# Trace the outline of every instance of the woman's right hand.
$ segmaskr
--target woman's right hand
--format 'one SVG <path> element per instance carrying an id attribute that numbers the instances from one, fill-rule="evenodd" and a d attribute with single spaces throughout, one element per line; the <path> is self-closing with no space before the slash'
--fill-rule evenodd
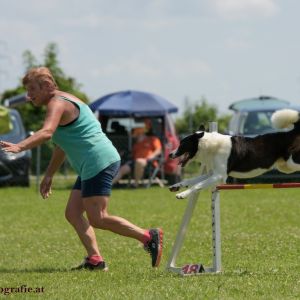
<path id="1" fill-rule="evenodd" d="M 40 187 L 40 193 L 43 198 L 43 199 L 47 199 L 51 194 L 52 177 L 46 176 L 45 176 L 41 182 Z"/>

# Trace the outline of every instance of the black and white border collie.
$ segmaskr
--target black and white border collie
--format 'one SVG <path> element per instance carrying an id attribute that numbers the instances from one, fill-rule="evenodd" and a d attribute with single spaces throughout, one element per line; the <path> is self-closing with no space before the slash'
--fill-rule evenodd
<path id="1" fill-rule="evenodd" d="M 183 168 L 190 159 L 197 159 L 206 170 L 205 174 L 198 177 L 186 180 L 175 184 L 170 187 L 170 191 L 177 191 L 182 187 L 191 187 L 187 190 L 176 195 L 179 199 L 187 197 L 190 194 L 203 188 L 221 183 L 225 183 L 228 176 L 236 178 L 251 178 L 262 174 L 274 168 L 284 173 L 291 173 L 300 170 L 300 116 L 298 111 L 286 109 L 276 111 L 272 116 L 271 120 L 274 127 L 278 129 L 288 128 L 290 131 L 282 131 L 260 135 L 252 138 L 248 137 L 224 135 L 216 132 L 205 132 L 204 128 L 182 139 L 178 148 L 168 156 L 172 159 L 179 158 L 179 163 Z"/>

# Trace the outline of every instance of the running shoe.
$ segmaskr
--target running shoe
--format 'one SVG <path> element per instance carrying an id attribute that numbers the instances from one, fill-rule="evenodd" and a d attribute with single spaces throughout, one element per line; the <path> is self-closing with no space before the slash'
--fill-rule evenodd
<path id="1" fill-rule="evenodd" d="M 88 259 L 88 257 L 85 257 L 84 261 L 78 266 L 71 269 L 72 270 L 80 270 L 84 269 L 91 270 L 97 270 L 108 271 L 108 267 L 107 267 L 105 262 L 103 261 L 100 262 L 95 265 L 90 263 Z"/>
<path id="2" fill-rule="evenodd" d="M 157 229 L 150 229 L 149 231 L 151 239 L 145 244 L 144 249 L 148 252 L 149 252 L 151 257 L 152 263 L 152 267 L 157 267 L 159 266 L 162 254 L 163 242 L 163 230 L 159 228 Z"/>

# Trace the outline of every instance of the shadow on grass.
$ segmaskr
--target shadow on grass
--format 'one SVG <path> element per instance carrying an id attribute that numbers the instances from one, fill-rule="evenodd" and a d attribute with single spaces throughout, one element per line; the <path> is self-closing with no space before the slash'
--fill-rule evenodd
<path id="1" fill-rule="evenodd" d="M 270 271 L 257 271 L 243 270 L 240 270 L 236 271 L 230 271 L 222 272 L 218 274 L 212 274 L 215 275 L 227 277 L 241 277 L 246 276 L 244 277 L 259 276 L 287 276 L 291 275 L 290 273 L 286 272 L 282 272 L 278 270 Z"/>
<path id="2" fill-rule="evenodd" d="M 49 268 L 39 268 L 27 269 L 29 268 L 23 269 L 16 269 L 0 268 L 0 274 L 8 274 L 25 273 L 50 273 L 67 272 L 71 272 L 70 269 Z M 72 272 L 74 272 L 73 270 Z"/>

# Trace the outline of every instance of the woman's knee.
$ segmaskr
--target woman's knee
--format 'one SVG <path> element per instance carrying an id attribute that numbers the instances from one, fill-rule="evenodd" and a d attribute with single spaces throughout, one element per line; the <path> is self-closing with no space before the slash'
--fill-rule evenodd
<path id="1" fill-rule="evenodd" d="M 108 216 L 106 212 L 101 212 L 98 214 L 93 214 L 91 215 L 87 213 L 87 217 L 91 226 L 92 226 L 95 228 L 106 230 L 108 227 L 108 220 L 107 216 Z"/>
<path id="2" fill-rule="evenodd" d="M 74 214 L 73 214 L 69 211 L 66 209 L 65 212 L 65 219 L 71 224 L 75 223 L 74 222 L 75 218 Z"/>
<path id="3" fill-rule="evenodd" d="M 66 209 L 65 212 L 65 217 L 68 222 L 72 225 L 76 225 L 78 222 L 78 220 L 80 220 L 82 216 L 82 214 L 77 212 L 72 211 L 68 209 Z"/>
<path id="4" fill-rule="evenodd" d="M 95 197 L 85 198 L 83 203 L 84 203 L 85 212 L 90 224 L 91 225 L 96 228 L 105 229 L 107 228 L 107 220 L 108 214 L 107 209 L 109 198 L 109 196 L 93 196 Z"/>
<path id="5" fill-rule="evenodd" d="M 84 209 L 83 207 L 81 195 L 81 191 L 79 190 L 72 190 L 66 207 L 65 210 L 65 217 L 67 221 L 73 225 L 83 216 Z"/>

